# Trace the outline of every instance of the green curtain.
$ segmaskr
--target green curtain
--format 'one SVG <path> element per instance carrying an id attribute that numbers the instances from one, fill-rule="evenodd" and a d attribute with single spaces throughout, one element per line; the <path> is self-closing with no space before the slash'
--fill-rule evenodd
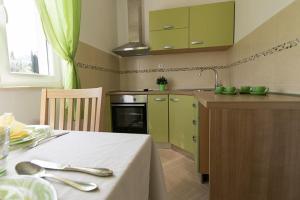
<path id="1" fill-rule="evenodd" d="M 80 88 L 80 83 L 77 70 L 76 64 L 74 60 L 75 59 L 76 51 L 78 46 L 80 29 L 81 11 L 81 0 L 36 0 L 36 4 L 40 15 L 46 37 L 48 41 L 56 53 L 63 59 L 67 62 L 67 71 L 64 78 L 64 89 L 76 89 Z"/>

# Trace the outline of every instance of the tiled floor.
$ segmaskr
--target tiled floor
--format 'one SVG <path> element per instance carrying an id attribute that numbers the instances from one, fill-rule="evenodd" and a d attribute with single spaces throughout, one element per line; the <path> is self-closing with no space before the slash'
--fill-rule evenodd
<path id="1" fill-rule="evenodd" d="M 194 161 L 184 156 L 177 152 L 170 149 L 160 149 L 160 155 L 165 175 L 167 189 L 169 194 L 169 200 L 208 200 L 208 184 L 201 184 L 200 178 L 197 174 L 195 170 L 195 165 Z"/>

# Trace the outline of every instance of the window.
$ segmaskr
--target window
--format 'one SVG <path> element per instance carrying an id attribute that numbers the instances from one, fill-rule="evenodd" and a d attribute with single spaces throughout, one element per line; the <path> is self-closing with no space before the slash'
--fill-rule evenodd
<path id="1" fill-rule="evenodd" d="M 4 5 L 5 7 L 8 22 L 0 24 L 0 55 L 1 85 L 18 86 L 42 86 L 40 87 L 50 86 L 61 87 L 61 80 L 60 76 L 61 72 L 61 61 L 53 52 L 45 37 L 39 15 L 35 4 L 35 0 L 0 0 L 0 4 Z"/>
<path id="2" fill-rule="evenodd" d="M 6 8 L 8 16 L 8 22 L 6 26 L 7 38 L 8 52 L 11 72 L 22 73 L 34 73 L 38 74 L 49 75 L 48 50 L 46 39 L 43 32 L 41 21 L 39 20 L 39 16 L 34 4 L 33 0 L 22 1 L 18 0 L 4 0 L 4 4 Z"/>

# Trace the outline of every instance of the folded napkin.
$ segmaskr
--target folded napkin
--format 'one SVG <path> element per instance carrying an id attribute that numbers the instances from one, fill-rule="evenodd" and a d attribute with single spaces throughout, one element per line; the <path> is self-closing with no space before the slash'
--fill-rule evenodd
<path id="1" fill-rule="evenodd" d="M 20 122 L 16 121 L 14 115 L 10 113 L 6 113 L 0 116 L 0 127 L 9 127 L 10 129 L 10 140 L 18 140 L 26 137 L 30 135 L 29 134 L 28 130 L 26 130 L 26 125 Z"/>

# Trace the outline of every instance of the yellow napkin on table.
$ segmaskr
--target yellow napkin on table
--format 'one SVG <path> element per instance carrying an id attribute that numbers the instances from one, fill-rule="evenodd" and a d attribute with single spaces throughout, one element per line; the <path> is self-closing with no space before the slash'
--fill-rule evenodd
<path id="1" fill-rule="evenodd" d="M 16 140 L 24 138 L 28 136 L 29 136 L 29 132 L 26 129 L 26 125 L 20 122 L 16 121 L 14 116 L 10 113 L 6 113 L 0 116 L 0 126 L 5 127 L 9 127 L 10 129 L 10 140 Z"/>

